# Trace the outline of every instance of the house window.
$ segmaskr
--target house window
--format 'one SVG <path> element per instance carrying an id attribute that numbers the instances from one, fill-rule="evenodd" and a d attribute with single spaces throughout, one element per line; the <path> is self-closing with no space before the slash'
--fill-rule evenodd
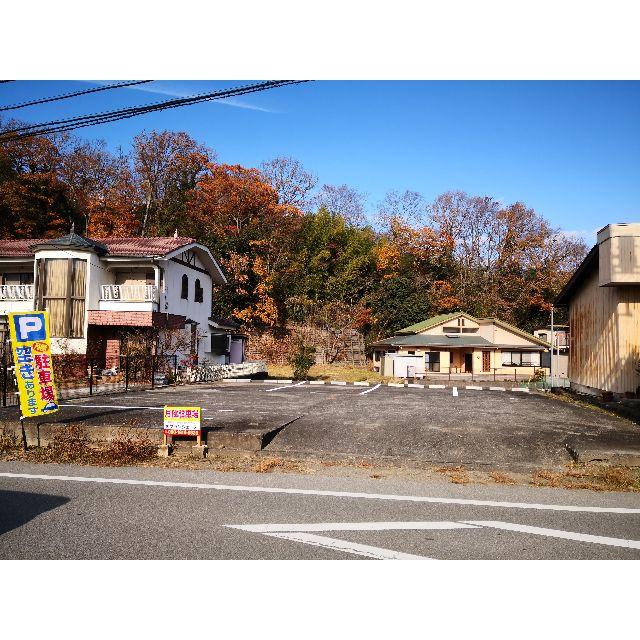
<path id="1" fill-rule="evenodd" d="M 546 333 L 539 333 L 539 336 L 538 336 L 540 340 L 547 341 L 548 337 Z"/>
<path id="2" fill-rule="evenodd" d="M 409 350 L 408 353 L 408 355 L 415 355 L 415 350 Z"/>
<path id="3" fill-rule="evenodd" d="M 501 360 L 502 366 L 540 367 L 540 352 L 503 351 L 501 355 Z"/>
<path id="4" fill-rule="evenodd" d="M 230 352 L 230 346 L 231 338 L 230 334 L 211 334 L 211 345 L 210 352 L 214 355 L 228 355 Z"/>
<path id="5" fill-rule="evenodd" d="M 33 284 L 33 272 L 29 272 L 25 273 L 4 273 L 2 277 L 2 285 L 29 285 Z"/>
<path id="6" fill-rule="evenodd" d="M 65 337 L 80 338 L 84 336 L 86 281 L 86 261 L 82 259 L 45 259 L 42 264 L 42 306 L 50 313 L 50 325 L 51 335 L 55 337 Z"/>
<path id="7" fill-rule="evenodd" d="M 195 302 L 203 303 L 203 289 L 201 286 L 200 280 L 196 278 L 195 283 L 195 294 L 194 298 Z"/>
<path id="8" fill-rule="evenodd" d="M 181 284 L 181 299 L 188 299 L 188 277 L 185 273 L 182 277 Z"/>
<path id="9" fill-rule="evenodd" d="M 433 372 L 440 372 L 440 352 L 429 352 L 425 354 L 425 370 Z"/>

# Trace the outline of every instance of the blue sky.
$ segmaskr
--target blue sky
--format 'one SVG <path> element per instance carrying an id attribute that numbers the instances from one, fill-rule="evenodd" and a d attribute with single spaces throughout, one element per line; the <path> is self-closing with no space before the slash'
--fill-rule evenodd
<path id="1" fill-rule="evenodd" d="M 206 103 L 77 130 L 80 137 L 105 140 L 110 148 L 128 150 L 132 137 L 144 129 L 181 129 L 216 150 L 220 161 L 252 166 L 279 155 L 293 156 L 318 175 L 320 183 L 347 184 L 367 193 L 370 213 L 387 191 L 410 189 L 421 192 L 428 200 L 449 189 L 460 189 L 474 195 L 491 195 L 505 203 L 520 200 L 566 231 L 582 233 L 591 243 L 595 230 L 610 222 L 640 221 L 640 82 L 466 82 L 400 81 L 378 82 L 319 81 L 247 95 L 223 103 Z M 190 95 L 245 83 L 210 81 L 159 81 L 151 84 L 111 91 L 5 113 L 34 122 L 153 102 L 172 96 Z M 0 104 L 9 104 L 89 87 L 96 82 L 20 81 L 0 85 Z"/>

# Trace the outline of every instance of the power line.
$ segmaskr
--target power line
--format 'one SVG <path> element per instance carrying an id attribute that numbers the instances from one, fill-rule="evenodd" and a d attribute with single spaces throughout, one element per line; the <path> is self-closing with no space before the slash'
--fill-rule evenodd
<path id="1" fill-rule="evenodd" d="M 292 84 L 302 83 L 308 81 L 280 80 L 278 81 L 269 81 L 203 94 L 197 94 L 193 96 L 128 108 L 92 114 L 31 125 L 27 125 L 4 131 L 0 137 L 0 141 L 11 141 L 34 136 L 60 132 L 133 117 L 141 114 L 195 104 L 206 101 L 217 100 Z"/>
<path id="2" fill-rule="evenodd" d="M 15 82 L 15 80 L 0 80 L 0 83 L 6 83 Z"/>
<path id="3" fill-rule="evenodd" d="M 143 81 L 136 81 L 117 83 L 102 86 L 79 91 L 56 95 L 51 97 L 34 100 L 18 104 L 4 106 L 0 106 L 0 112 L 4 111 L 13 110 L 25 107 L 47 103 L 66 99 L 79 96 L 113 89 L 127 87 L 152 82 L 152 80 L 147 80 Z M 9 81 L 1 81 L 4 82 L 11 82 Z"/>

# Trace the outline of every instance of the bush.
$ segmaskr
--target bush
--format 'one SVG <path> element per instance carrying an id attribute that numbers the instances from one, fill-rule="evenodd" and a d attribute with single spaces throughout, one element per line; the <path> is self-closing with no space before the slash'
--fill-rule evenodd
<path id="1" fill-rule="evenodd" d="M 307 345 L 301 340 L 298 344 L 297 348 L 293 356 L 290 358 L 289 363 L 293 368 L 293 375 L 295 379 L 307 379 L 310 368 L 315 364 L 315 348 Z"/>

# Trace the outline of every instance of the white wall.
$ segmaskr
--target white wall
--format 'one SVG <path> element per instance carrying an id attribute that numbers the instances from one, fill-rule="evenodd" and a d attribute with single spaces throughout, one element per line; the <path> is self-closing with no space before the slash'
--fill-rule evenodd
<path id="1" fill-rule="evenodd" d="M 198 346 L 198 358 L 219 363 L 219 359 L 210 354 L 210 333 L 208 321 L 211 314 L 212 298 L 212 280 L 211 276 L 170 260 L 162 260 L 159 265 L 164 268 L 164 287 L 160 294 L 160 312 L 185 316 L 189 319 L 198 322 L 198 334 L 206 334 L 200 338 Z M 189 280 L 189 286 L 188 299 L 181 299 L 182 277 L 185 273 Z M 195 302 L 195 280 L 199 278 L 203 293 L 203 303 Z M 204 268 L 202 262 L 196 257 L 196 267 Z M 224 363 L 224 356 L 221 362 Z"/>

